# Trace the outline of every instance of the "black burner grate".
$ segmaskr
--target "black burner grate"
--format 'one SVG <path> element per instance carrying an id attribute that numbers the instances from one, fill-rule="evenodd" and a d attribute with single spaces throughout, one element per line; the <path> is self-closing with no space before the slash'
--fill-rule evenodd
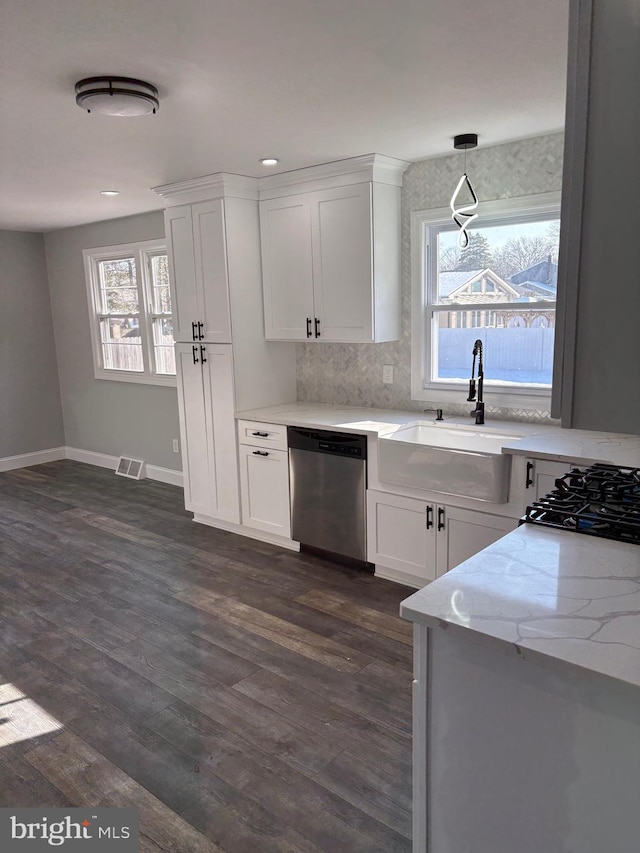
<path id="1" fill-rule="evenodd" d="M 525 515 L 520 521 L 622 541 L 640 544 L 640 469 L 602 464 L 596 464 L 584 469 L 574 469 L 556 481 L 556 487 L 551 493 L 527 507 Z"/>

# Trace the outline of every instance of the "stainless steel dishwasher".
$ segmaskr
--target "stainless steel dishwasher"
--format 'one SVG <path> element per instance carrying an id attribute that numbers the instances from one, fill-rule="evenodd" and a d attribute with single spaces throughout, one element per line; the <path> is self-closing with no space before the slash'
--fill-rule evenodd
<path id="1" fill-rule="evenodd" d="M 367 436 L 289 426 L 288 434 L 292 520 L 292 538 L 306 545 L 366 562 L 366 476 Z"/>

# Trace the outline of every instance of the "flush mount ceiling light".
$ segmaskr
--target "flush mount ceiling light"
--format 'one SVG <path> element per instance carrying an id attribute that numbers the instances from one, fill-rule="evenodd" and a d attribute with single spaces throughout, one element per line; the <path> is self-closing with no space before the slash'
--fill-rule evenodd
<path id="1" fill-rule="evenodd" d="M 119 191 L 113 190 L 102 190 L 104 191 L 100 191 L 100 194 L 104 196 L 116 196 L 120 194 Z"/>
<path id="2" fill-rule="evenodd" d="M 477 134 L 462 134 L 454 136 L 454 149 L 465 151 L 464 171 L 455 189 L 450 202 L 450 208 L 452 212 L 451 218 L 459 228 L 457 243 L 459 248 L 464 249 L 469 245 L 469 237 L 466 230 L 469 225 L 477 218 L 478 214 L 471 212 L 476 210 L 478 206 L 478 200 L 466 172 L 466 151 L 477 147 L 478 139 Z M 465 185 L 472 199 L 470 204 L 458 206 L 458 196 Z"/>
<path id="3" fill-rule="evenodd" d="M 270 166 L 277 165 L 279 161 L 277 158 L 269 157 L 260 160 L 260 163 L 265 166 Z"/>
<path id="4" fill-rule="evenodd" d="M 86 78 L 75 84 L 76 104 L 89 112 L 93 112 L 106 115 L 126 117 L 156 113 L 159 108 L 158 91 L 152 84 L 132 78 L 108 75 Z"/>

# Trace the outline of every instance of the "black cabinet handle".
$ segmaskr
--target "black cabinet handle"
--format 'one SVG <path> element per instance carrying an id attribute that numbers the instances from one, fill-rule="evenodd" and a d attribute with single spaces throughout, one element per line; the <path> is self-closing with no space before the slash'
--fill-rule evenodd
<path id="1" fill-rule="evenodd" d="M 198 347 L 195 345 L 193 345 L 192 347 L 193 363 L 198 365 L 199 361 L 199 360 L 197 356 Z"/>
<path id="2" fill-rule="evenodd" d="M 312 321 L 310 317 L 306 317 L 306 335 L 309 339 L 312 335 L 312 329 L 311 327 Z"/>
<path id="3" fill-rule="evenodd" d="M 206 348 L 202 345 L 201 344 L 199 348 L 200 350 L 200 356 L 202 364 L 206 363 L 207 362 L 206 353 Z"/>
<path id="4" fill-rule="evenodd" d="M 527 489 L 531 487 L 534 483 L 532 476 L 535 467 L 533 462 L 528 461 L 526 464 L 526 479 L 525 484 Z"/>
<path id="5" fill-rule="evenodd" d="M 437 529 L 439 531 L 445 530 L 445 509 L 441 507 L 438 507 L 437 514 L 438 514 Z"/>
<path id="6" fill-rule="evenodd" d="M 197 323 L 198 331 L 198 340 L 202 340 L 204 339 L 203 328 L 204 325 L 202 321 Z"/>
<path id="7" fill-rule="evenodd" d="M 433 507 L 427 504 L 426 511 L 426 529 L 430 529 L 433 525 Z"/>
<path id="8" fill-rule="evenodd" d="M 192 337 L 193 341 L 198 340 L 197 332 L 196 330 L 197 326 L 196 322 L 192 322 Z"/>
<path id="9" fill-rule="evenodd" d="M 254 431 L 252 434 L 253 436 L 262 437 L 268 437 L 269 433 L 267 432 L 258 431 Z"/>
<path id="10" fill-rule="evenodd" d="M 270 454 L 269 453 L 265 451 L 255 450 L 254 452 L 253 450 L 253 455 L 257 455 L 261 456 L 266 457 Z"/>
<path id="11" fill-rule="evenodd" d="M 320 336 L 320 320 L 319 318 L 315 318 L 315 338 L 319 338 Z"/>

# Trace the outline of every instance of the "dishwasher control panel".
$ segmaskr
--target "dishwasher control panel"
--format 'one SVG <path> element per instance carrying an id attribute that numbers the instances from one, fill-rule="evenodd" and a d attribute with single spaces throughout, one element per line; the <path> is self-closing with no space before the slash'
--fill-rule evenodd
<path id="1" fill-rule="evenodd" d="M 367 437 L 362 435 L 296 427 L 289 426 L 287 430 L 288 444 L 289 448 L 294 448 L 313 452 L 326 453 L 346 457 L 351 457 L 363 460 L 367 459 Z"/>

